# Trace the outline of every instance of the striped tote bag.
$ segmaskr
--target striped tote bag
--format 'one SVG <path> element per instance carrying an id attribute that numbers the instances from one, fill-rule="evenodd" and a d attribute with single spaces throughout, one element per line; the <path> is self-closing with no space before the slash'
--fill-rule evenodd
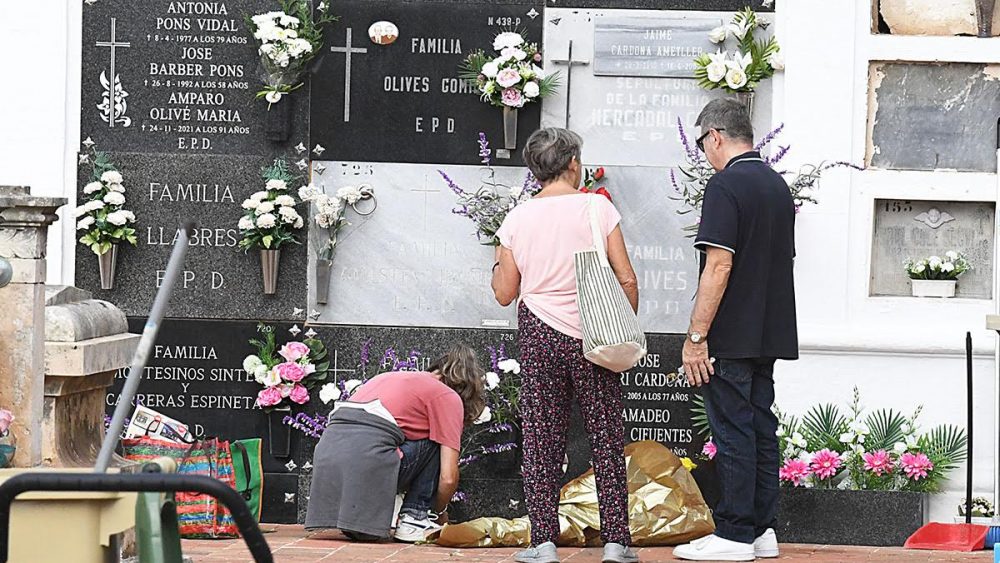
<path id="1" fill-rule="evenodd" d="M 578 305 L 582 326 L 584 355 L 591 362 L 617 373 L 632 369 L 647 352 L 646 338 L 640 326 L 638 319 L 609 263 L 603 235 L 599 225 L 594 198 L 601 196 L 591 195 L 588 203 L 593 243 L 593 249 L 578 252 L 574 255 Z"/>

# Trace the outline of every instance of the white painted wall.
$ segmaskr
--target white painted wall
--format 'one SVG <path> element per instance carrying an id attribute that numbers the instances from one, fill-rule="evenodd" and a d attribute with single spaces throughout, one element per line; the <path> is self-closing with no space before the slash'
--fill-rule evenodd
<path id="1" fill-rule="evenodd" d="M 848 402 L 854 385 L 860 388 L 867 407 L 891 407 L 909 411 L 918 404 L 925 404 L 924 427 L 944 423 L 965 425 L 963 340 L 966 329 L 973 331 L 977 347 L 975 493 L 992 496 L 994 468 L 994 336 L 983 329 L 985 315 L 995 310 L 996 302 L 966 300 L 940 301 L 867 297 L 872 200 L 885 194 L 908 198 L 941 197 L 995 201 L 995 174 L 854 172 L 836 171 L 824 178 L 819 206 L 806 208 L 799 218 L 797 284 L 803 359 L 778 366 L 778 399 L 783 410 L 800 414 L 817 402 Z M 785 140 L 794 144 L 788 162 L 799 163 L 848 158 L 863 162 L 867 113 L 867 65 L 869 60 L 947 60 L 1000 62 L 1000 40 L 874 37 L 868 33 L 869 1 L 837 2 L 836 10 L 820 0 L 778 0 L 777 34 L 784 47 L 788 71 L 774 82 L 774 120 L 787 122 Z M 79 132 L 79 80 L 81 1 L 0 2 L 0 52 L 11 53 L 3 62 L 4 87 L 0 88 L 0 183 L 30 185 L 36 194 L 67 196 L 73 204 Z M 49 283 L 69 283 L 73 280 L 74 224 L 67 220 L 53 226 L 49 266 Z M 949 521 L 965 489 L 961 470 L 945 495 L 933 498 L 931 518 Z M 45 30 L 39 27 L 38 14 L 44 14 Z"/>

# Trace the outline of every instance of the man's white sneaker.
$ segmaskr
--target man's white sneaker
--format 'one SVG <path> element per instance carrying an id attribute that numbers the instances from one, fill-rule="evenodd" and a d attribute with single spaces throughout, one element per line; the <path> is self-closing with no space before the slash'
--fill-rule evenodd
<path id="1" fill-rule="evenodd" d="M 681 559 L 696 561 L 753 561 L 755 557 L 754 544 L 734 542 L 714 535 L 710 535 L 694 542 L 676 547 L 673 552 L 674 557 Z"/>
<path id="2" fill-rule="evenodd" d="M 412 543 L 425 541 L 428 534 L 438 531 L 442 527 L 426 518 L 419 520 L 408 514 L 401 514 L 399 523 L 395 531 L 394 538 L 399 541 Z"/>
<path id="3" fill-rule="evenodd" d="M 525 550 L 516 553 L 513 560 L 518 563 L 559 563 L 559 559 L 557 553 L 557 549 L 554 543 L 550 542 L 545 542 L 535 547 L 531 547 Z"/>
<path id="4" fill-rule="evenodd" d="M 754 540 L 754 551 L 757 558 L 777 558 L 779 555 L 779 550 L 777 538 L 774 530 L 770 528 Z"/>

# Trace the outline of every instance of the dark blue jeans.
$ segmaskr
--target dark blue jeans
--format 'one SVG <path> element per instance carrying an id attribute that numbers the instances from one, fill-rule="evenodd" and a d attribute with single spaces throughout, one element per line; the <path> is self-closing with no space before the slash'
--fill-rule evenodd
<path id="1" fill-rule="evenodd" d="M 767 529 L 775 526 L 778 496 L 779 451 L 776 433 L 779 422 L 771 409 L 774 402 L 773 359 L 728 360 L 720 359 L 715 363 L 715 375 L 703 389 L 707 413 L 717 451 L 715 462 L 721 490 L 721 498 L 714 512 L 717 530 L 716 535 L 732 541 L 750 543 Z"/>
<path id="2" fill-rule="evenodd" d="M 419 520 L 427 518 L 427 513 L 431 508 L 437 492 L 440 470 L 440 445 L 428 439 L 412 441 L 408 439 L 399 447 L 403 455 L 400 466 L 397 491 L 401 493 L 405 492 L 404 500 L 400 513 L 409 515 Z"/>

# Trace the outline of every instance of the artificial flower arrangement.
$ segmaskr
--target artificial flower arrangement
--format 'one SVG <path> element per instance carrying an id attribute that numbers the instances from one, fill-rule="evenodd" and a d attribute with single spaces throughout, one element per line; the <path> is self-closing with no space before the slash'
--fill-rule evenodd
<path id="1" fill-rule="evenodd" d="M 318 249 L 318 259 L 329 261 L 333 259 L 338 239 L 339 230 L 351 224 L 346 221 L 345 215 L 347 207 L 353 206 L 364 199 L 375 197 L 373 187 L 366 185 L 340 187 L 333 198 L 311 184 L 298 189 L 298 195 L 302 201 L 314 205 L 316 209 L 316 213 L 312 218 L 318 227 L 326 231 L 326 239 Z"/>
<path id="2" fill-rule="evenodd" d="M 255 192 L 241 204 L 245 214 L 238 222 L 241 239 L 238 247 L 245 251 L 254 248 L 269 250 L 277 250 L 286 245 L 299 243 L 293 232 L 304 227 L 304 220 L 295 208 L 299 202 L 288 193 L 295 178 L 289 171 L 287 164 L 283 159 L 276 159 L 273 164 L 262 169 L 262 175 L 265 189 Z"/>
<path id="3" fill-rule="evenodd" d="M 945 253 L 943 258 L 935 255 L 915 261 L 907 260 L 904 264 L 905 271 L 911 280 L 954 281 L 973 268 L 964 254 L 955 250 L 950 250 Z"/>
<path id="4" fill-rule="evenodd" d="M 541 187 L 530 171 L 526 175 L 522 186 L 509 187 L 496 181 L 496 173 L 491 164 L 491 150 L 485 133 L 480 132 L 478 141 L 480 149 L 479 153 L 483 167 L 483 185 L 474 192 L 464 190 L 443 170 L 437 170 L 448 186 L 458 197 L 457 205 L 452 212 L 469 219 L 476 225 L 476 235 L 481 244 L 491 246 L 500 246 L 496 233 L 510 210 L 537 194 Z"/>
<path id="5" fill-rule="evenodd" d="M 293 404 L 304 405 L 310 401 L 310 391 L 327 379 L 329 364 L 327 351 L 322 342 L 314 338 L 308 338 L 302 341 L 290 341 L 278 348 L 273 328 L 260 324 L 257 331 L 264 335 L 263 340 L 257 339 L 250 340 L 250 344 L 256 348 L 257 354 L 248 355 L 243 362 L 243 369 L 249 374 L 253 375 L 255 381 L 265 387 L 258 392 L 256 405 L 266 410 L 289 406 Z"/>
<path id="6" fill-rule="evenodd" d="M 683 207 L 676 212 L 682 215 L 693 213 L 700 216 L 705 189 L 716 172 L 705 156 L 690 139 L 680 118 L 678 118 L 679 138 L 685 152 L 685 164 L 677 167 L 683 178 L 678 177 L 673 169 L 670 173 L 670 179 L 674 192 L 670 199 L 682 202 Z M 848 162 L 839 161 L 829 162 L 824 161 L 817 165 L 806 164 L 795 171 L 779 168 L 775 169 L 785 178 L 792 196 L 796 214 L 807 203 L 818 204 L 815 194 L 823 174 L 830 169 L 843 168 L 862 170 L 862 168 Z M 773 155 L 765 156 L 763 161 L 770 166 L 776 167 L 784 160 L 790 149 L 790 145 L 778 146 Z M 785 128 L 782 123 L 759 141 L 753 149 L 761 152 L 773 143 Z M 689 237 L 694 237 L 698 229 L 698 220 L 695 223 L 684 228 Z"/>
<path id="7" fill-rule="evenodd" d="M 701 87 L 707 90 L 722 89 L 731 93 L 754 91 L 762 81 L 771 78 L 775 71 L 784 70 L 784 60 L 775 37 L 757 39 L 755 35 L 760 30 L 766 30 L 768 24 L 760 22 L 756 13 L 748 7 L 735 14 L 730 24 L 716 28 L 709 33 L 709 39 L 720 47 L 715 54 L 705 53 L 695 59 L 695 77 Z M 731 38 L 735 39 L 735 49 L 731 52 L 726 49 L 726 43 Z"/>
<path id="8" fill-rule="evenodd" d="M 549 76 L 538 66 L 543 59 L 536 43 L 526 42 L 521 34 L 510 31 L 498 33 L 493 42 L 494 55 L 489 55 L 481 49 L 473 52 L 464 59 L 460 66 L 459 77 L 465 80 L 475 87 L 483 101 L 497 107 L 522 108 L 525 104 L 537 101 L 553 93 L 558 85 L 558 73 Z"/>
<path id="9" fill-rule="evenodd" d="M 993 518 L 995 515 L 995 509 L 994 505 L 989 499 L 982 497 L 973 497 L 971 504 L 971 515 L 975 518 Z M 965 498 L 958 507 L 958 516 L 965 516 L 966 506 Z"/>
<path id="10" fill-rule="evenodd" d="M 77 230 L 86 232 L 78 241 L 85 245 L 95 254 L 99 256 L 111 251 L 113 246 L 125 242 L 134 246 L 137 244 L 136 231 L 131 225 L 135 223 L 136 217 L 132 211 L 124 209 L 126 202 L 124 182 L 123 176 L 115 167 L 105 153 L 95 150 L 92 181 L 83 187 L 83 194 L 89 198 L 86 202 L 76 208 Z"/>
<path id="11" fill-rule="evenodd" d="M 322 26 L 336 20 L 329 12 L 329 3 L 325 0 L 320 2 L 317 8 L 318 16 L 314 17 L 308 0 L 279 0 L 280 10 L 246 17 L 246 24 L 251 34 L 260 44 L 258 49 L 261 65 L 261 77 L 265 87 L 256 94 L 256 99 L 264 98 L 268 103 L 268 107 L 280 101 L 282 97 L 302 86 L 302 76 L 307 72 L 309 64 L 322 51 L 323 41 Z"/>
<path id="12" fill-rule="evenodd" d="M 613 202 L 612 196 L 605 186 L 599 184 L 606 179 L 606 175 L 604 167 L 600 167 L 596 169 L 586 169 L 584 179 L 583 185 L 579 190 L 585 193 L 595 193 L 605 196 L 608 200 Z"/>
<path id="13" fill-rule="evenodd" d="M 793 487 L 833 488 L 851 490 L 879 490 L 935 493 L 940 491 L 947 475 L 963 461 L 966 453 L 966 435 L 964 430 L 952 425 L 941 425 L 921 434 L 916 422 L 923 407 L 918 407 L 913 415 L 908 417 L 891 409 L 883 409 L 867 414 L 861 406 L 859 392 L 855 387 L 849 415 L 844 416 L 835 404 L 816 405 L 800 420 L 775 409 L 779 421 L 778 436 L 781 459 L 779 478 L 783 485 Z M 711 439 L 702 400 L 695 400 L 694 418 L 696 429 L 708 438 L 702 453 L 708 460 L 715 456 L 717 448 Z"/>

